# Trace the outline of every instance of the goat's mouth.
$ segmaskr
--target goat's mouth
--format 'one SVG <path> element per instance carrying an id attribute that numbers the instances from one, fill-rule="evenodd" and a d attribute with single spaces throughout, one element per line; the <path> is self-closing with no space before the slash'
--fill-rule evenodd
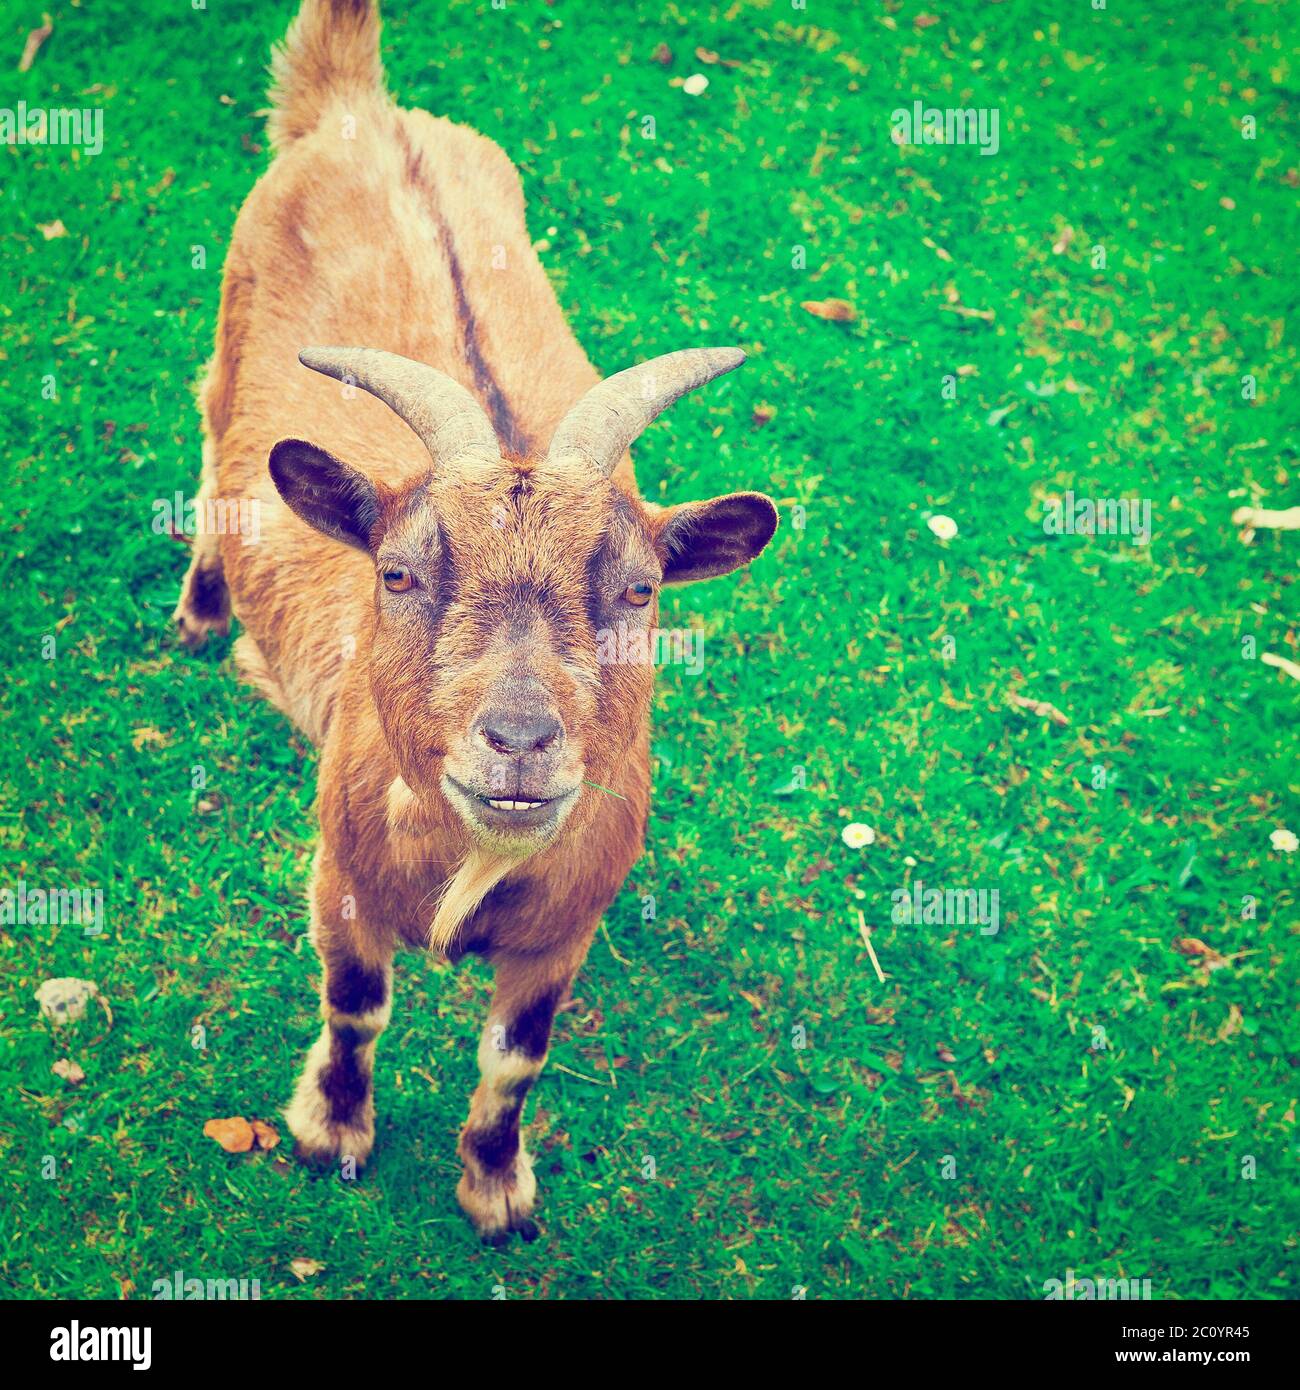
<path id="1" fill-rule="evenodd" d="M 527 797 L 521 794 L 509 796 L 488 795 L 462 783 L 448 773 L 444 773 L 444 788 L 453 804 L 463 817 L 471 818 L 489 831 L 544 831 L 556 823 L 577 797 L 580 786 L 546 797 Z"/>

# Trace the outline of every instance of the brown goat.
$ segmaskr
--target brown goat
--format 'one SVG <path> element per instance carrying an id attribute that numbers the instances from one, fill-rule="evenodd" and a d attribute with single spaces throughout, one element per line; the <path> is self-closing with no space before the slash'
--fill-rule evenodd
<path id="1" fill-rule="evenodd" d="M 672 400 L 744 360 L 732 348 L 675 352 L 600 382 L 565 322 L 527 234 L 519 175 L 499 148 L 476 132 L 393 105 L 382 84 L 377 10 L 367 0 L 306 0 L 275 59 L 270 132 L 276 157 L 241 209 L 225 267 L 217 345 L 202 394 L 205 440 L 201 503 L 232 497 L 257 508 L 257 537 L 200 533 L 175 618 L 192 646 L 239 617 L 239 670 L 320 747 L 318 806 L 321 834 L 311 887 L 311 936 L 323 964 L 322 1028 L 285 1114 L 305 1160 L 365 1162 L 373 1144 L 372 1057 L 391 1010 L 391 958 L 400 945 L 489 959 L 496 990 L 479 1050 L 480 1079 L 460 1141 L 460 1203 L 483 1235 L 534 1234 L 535 1183 L 519 1132 L 521 1106 L 546 1057 L 551 1025 L 600 919 L 641 851 L 648 806 L 648 724 L 659 586 L 727 573 L 759 554 L 777 526 L 773 502 L 753 492 L 662 509 L 639 498 L 626 446 Z M 310 349 L 329 342 L 366 344 L 364 349 Z"/>

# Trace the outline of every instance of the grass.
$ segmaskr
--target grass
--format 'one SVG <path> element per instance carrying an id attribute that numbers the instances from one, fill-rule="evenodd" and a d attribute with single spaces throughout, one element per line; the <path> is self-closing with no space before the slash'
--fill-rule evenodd
<path id="1" fill-rule="evenodd" d="M 201 1133 L 208 1117 L 276 1117 L 316 1023 L 303 905 L 313 828 L 314 753 L 233 681 L 226 642 L 190 658 L 168 640 L 184 552 L 151 530 L 154 501 L 196 487 L 200 448 L 191 388 L 213 343 L 221 264 L 237 208 L 265 164 L 263 63 L 294 7 L 57 2 L 52 36 L 4 100 L 104 108 L 104 152 L 0 148 L 3 579 L 9 659 L 0 712 L 0 884 L 102 887 L 107 927 L 4 925 L 0 1056 L 0 1287 L 7 1297 L 145 1297 L 170 1274 L 259 1279 L 262 1298 L 595 1297 L 1037 1298 L 1053 1277 L 1150 1277 L 1156 1299 L 1296 1296 L 1296 859 L 1270 846 L 1275 828 L 1297 828 L 1296 684 L 1257 655 L 1296 656 L 1296 536 L 1266 530 L 1244 545 L 1229 518 L 1237 505 L 1295 505 L 1296 24 L 1284 3 L 1053 6 L 916 3 L 727 6 L 387 5 L 385 58 L 398 99 L 453 115 L 497 139 L 522 168 L 534 233 L 578 337 L 603 371 L 697 342 L 743 344 L 747 368 L 677 407 L 637 450 L 644 492 L 658 501 L 760 486 L 782 500 L 783 529 L 750 574 L 674 592 L 663 622 L 706 630 L 705 674 L 664 669 L 655 717 L 656 797 L 647 852 L 599 932 L 532 1105 L 545 1234 L 534 1246 L 480 1248 L 454 1202 L 454 1138 L 467 1104 L 489 977 L 405 956 L 377 1075 L 378 1147 L 362 1180 L 312 1179 L 278 1151 L 231 1157 Z M 1000 151 L 890 142 L 890 112 L 913 101 L 999 109 Z M 1000 891 L 1000 931 L 891 923 L 890 892 L 914 882 Z M 1045 534 L 1044 504 L 1069 488 L 1081 497 L 1150 498 L 1152 540 Z M 55 1035 L 32 998 L 45 978 L 94 979 L 109 1007 Z M 37 11 L 9 9 L 0 42 L 14 60 Z M 834 297 L 855 305 L 854 322 L 822 321 L 800 306 Z M 1011 704 L 1013 692 L 1057 706 L 1068 725 Z M 879 982 L 858 930 L 861 910 L 887 979 Z M 876 829 L 865 849 L 841 839 L 851 821 Z M 85 1069 L 77 1087 L 51 1073 L 64 1056 Z M 673 82 L 699 70 L 711 84 L 695 98 Z M 946 543 L 925 524 L 935 514 L 959 524 Z"/>

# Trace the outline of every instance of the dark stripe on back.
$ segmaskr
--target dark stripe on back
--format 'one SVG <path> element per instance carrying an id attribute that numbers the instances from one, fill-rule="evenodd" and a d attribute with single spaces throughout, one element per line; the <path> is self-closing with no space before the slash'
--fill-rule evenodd
<path id="1" fill-rule="evenodd" d="M 506 452 L 525 459 L 531 452 L 531 441 L 522 431 L 504 394 L 482 352 L 475 315 L 468 299 L 462 266 L 449 226 L 439 210 L 436 189 L 424 165 L 422 153 L 412 146 L 403 125 L 396 126 L 397 138 L 405 157 L 407 178 L 427 197 L 430 212 L 447 255 L 450 275 L 462 338 L 462 351 L 473 376 L 476 391 Z"/>

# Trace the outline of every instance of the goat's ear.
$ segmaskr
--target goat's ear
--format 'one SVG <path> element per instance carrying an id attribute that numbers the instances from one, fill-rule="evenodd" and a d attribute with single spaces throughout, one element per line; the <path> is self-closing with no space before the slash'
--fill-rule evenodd
<path id="1" fill-rule="evenodd" d="M 656 542 L 663 566 L 665 583 L 684 583 L 729 573 L 757 557 L 771 539 L 779 522 L 776 504 L 763 493 L 739 492 L 701 502 L 684 504 L 671 508 L 660 516 Z"/>
<path id="2" fill-rule="evenodd" d="M 360 472 L 314 445 L 297 439 L 284 439 L 272 448 L 269 458 L 269 470 L 281 497 L 289 508 L 304 521 L 325 534 L 368 552 L 370 532 L 380 516 L 380 501 L 377 487 Z"/>

